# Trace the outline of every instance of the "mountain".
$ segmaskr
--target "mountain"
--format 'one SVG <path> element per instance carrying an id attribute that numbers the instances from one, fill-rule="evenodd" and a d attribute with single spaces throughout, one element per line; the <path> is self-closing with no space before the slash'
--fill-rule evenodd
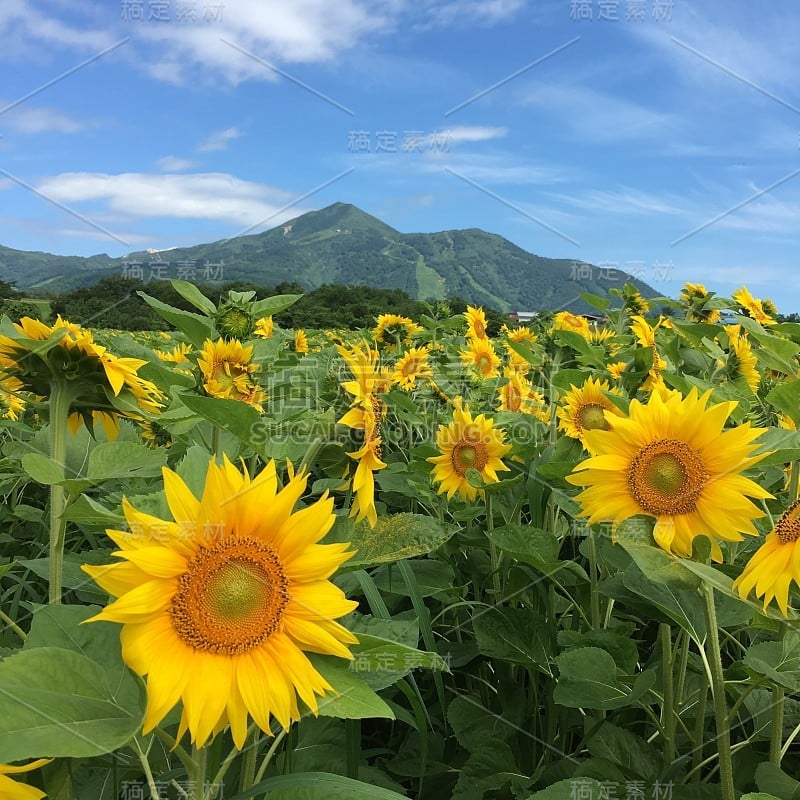
<path id="1" fill-rule="evenodd" d="M 266 232 L 165 251 L 141 251 L 115 260 L 105 254 L 85 258 L 19 251 L 0 247 L 0 279 L 16 282 L 18 288 L 53 293 L 91 284 L 103 277 L 120 273 L 145 279 L 179 277 L 205 283 L 247 281 L 268 286 L 294 281 L 309 289 L 332 283 L 402 289 L 417 299 L 438 299 L 458 295 L 471 302 L 508 310 L 528 311 L 568 307 L 575 312 L 589 309 L 577 296 L 586 292 L 603 296 L 628 279 L 648 298 L 659 294 L 646 284 L 617 269 L 600 268 L 584 262 L 535 256 L 500 236 L 477 229 L 455 230 L 429 234 L 404 234 L 348 203 L 335 203 L 329 207 L 303 215 Z"/>

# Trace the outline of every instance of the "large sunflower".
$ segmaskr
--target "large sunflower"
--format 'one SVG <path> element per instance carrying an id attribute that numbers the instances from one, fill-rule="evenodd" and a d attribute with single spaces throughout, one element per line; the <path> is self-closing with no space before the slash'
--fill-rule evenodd
<path id="1" fill-rule="evenodd" d="M 471 339 L 466 349 L 460 352 L 461 362 L 472 368 L 477 375 L 484 379 L 494 378 L 499 376 L 498 368 L 501 362 L 495 351 L 491 342 L 487 339 Z"/>
<path id="2" fill-rule="evenodd" d="M 338 350 L 355 380 L 342 382 L 342 386 L 353 398 L 349 410 L 338 422 L 362 433 L 362 446 L 348 455 L 357 462 L 352 487 L 355 495 L 351 509 L 351 516 L 356 516 L 357 521 L 366 518 L 372 527 L 377 523 L 377 513 L 374 501 L 374 472 L 388 466 L 381 460 L 382 448 L 380 425 L 385 409 L 380 394 L 388 390 L 386 377 L 379 365 L 379 354 L 365 343 L 350 347 L 338 346 Z"/>
<path id="3" fill-rule="evenodd" d="M 377 317 L 375 326 L 372 331 L 376 342 L 396 346 L 398 342 L 405 343 L 410 343 L 414 334 L 423 330 L 421 326 L 413 322 L 410 318 L 394 314 L 382 314 Z"/>
<path id="4" fill-rule="evenodd" d="M 91 332 L 65 320 L 59 316 L 52 327 L 38 320 L 26 316 L 13 325 L 18 335 L 0 335 L 0 379 L 16 381 L 14 385 L 41 397 L 49 398 L 57 383 L 69 394 L 69 410 L 84 420 L 91 429 L 92 412 L 99 411 L 113 417 L 118 427 L 118 413 L 110 400 L 124 394 L 133 398 L 142 410 L 153 413 L 160 411 L 163 395 L 154 384 L 138 376 L 137 371 L 148 363 L 142 359 L 116 357 L 104 347 L 94 342 Z"/>
<path id="5" fill-rule="evenodd" d="M 764 598 L 764 607 L 765 613 L 770 601 L 776 600 L 784 616 L 788 616 L 788 599 L 791 583 L 800 584 L 800 501 L 795 501 L 782 515 L 759 549 L 748 562 L 742 573 L 734 582 L 733 586 L 744 599 L 755 588 L 756 595 Z"/>
<path id="6" fill-rule="evenodd" d="M 609 430 L 612 426 L 610 420 L 606 418 L 605 411 L 615 416 L 623 416 L 623 412 L 604 393 L 617 391 L 610 389 L 608 382 L 594 379 L 590 376 L 580 387 L 572 386 L 563 399 L 562 404 L 556 411 L 559 421 L 559 428 L 572 438 L 577 439 L 586 444 L 585 435 L 590 430 Z"/>
<path id="7" fill-rule="evenodd" d="M 777 322 L 767 313 L 761 300 L 754 298 L 747 288 L 744 286 L 732 293 L 732 297 L 740 306 L 743 312 L 762 325 L 773 325 Z"/>
<path id="8" fill-rule="evenodd" d="M 467 337 L 473 339 L 480 339 L 485 340 L 487 337 L 486 327 L 487 323 L 485 313 L 481 307 L 467 306 L 467 310 L 463 314 L 468 324 Z"/>
<path id="9" fill-rule="evenodd" d="M 434 480 L 440 483 L 438 493 L 447 492 L 448 500 L 457 492 L 463 500 L 474 501 L 480 490 L 473 486 L 467 481 L 466 472 L 470 469 L 478 470 L 485 483 L 498 482 L 497 472 L 510 470 L 500 459 L 510 450 L 510 445 L 505 444 L 505 433 L 494 427 L 494 421 L 481 414 L 473 420 L 468 408 L 462 408 L 461 399 L 456 397 L 452 423 L 438 426 L 437 443 L 441 455 L 426 459 L 435 465 L 432 475 Z"/>
<path id="10" fill-rule="evenodd" d="M 758 389 L 761 377 L 757 369 L 757 358 L 753 354 L 751 345 L 746 334 L 739 325 L 725 325 L 724 329 L 728 336 L 730 353 L 729 362 L 735 370 L 737 375 L 744 377 L 747 384 L 754 393 Z"/>
<path id="11" fill-rule="evenodd" d="M 590 524 L 602 521 L 620 522 L 640 513 L 655 518 L 654 538 L 663 549 L 675 555 L 690 556 L 694 536 L 705 534 L 712 540 L 712 557 L 719 562 L 723 556 L 717 540 L 740 541 L 742 533 L 757 534 L 752 520 L 764 515 L 748 497 L 764 499 L 772 496 L 754 482 L 739 474 L 762 458 L 751 454 L 758 446 L 752 442 L 764 431 L 745 424 L 723 432 L 724 424 L 737 403 L 725 402 L 706 408 L 711 390 L 700 396 L 694 387 L 685 399 L 677 392 L 653 393 L 646 405 L 637 400 L 630 401 L 629 417 L 612 417 L 608 411 L 605 418 L 613 427 L 609 430 L 589 430 L 584 437 L 591 457 L 581 462 L 567 479 L 571 484 L 586 487 L 577 497 Z"/>
<path id="12" fill-rule="evenodd" d="M 554 315 L 551 331 L 563 330 L 576 332 L 588 340 L 591 334 L 589 324 L 586 318 L 575 315 L 569 312 L 559 312 Z"/>
<path id="13" fill-rule="evenodd" d="M 432 378 L 432 371 L 429 361 L 429 347 L 418 347 L 408 349 L 396 363 L 393 377 L 400 387 L 407 391 L 415 390 L 417 378 Z"/>
<path id="14" fill-rule="evenodd" d="M 174 521 L 165 521 L 136 510 L 125 499 L 122 506 L 131 532 L 112 530 L 107 532 L 120 549 L 113 554 L 124 560 L 107 566 L 84 566 L 84 570 L 116 599 L 92 619 L 121 623 L 122 658 L 138 675 L 147 676 L 148 703 L 143 732 L 154 729 L 180 700 L 183 704 L 177 740 L 189 729 L 192 742 L 199 747 L 229 723 L 236 747 L 244 747 L 249 717 L 267 733 L 273 716 L 284 729 L 301 716 L 298 697 L 312 713 L 318 713 L 318 698 L 332 689 L 311 663 L 303 651 L 352 658 L 348 646 L 358 640 L 335 620 L 356 608 L 328 578 L 352 555 L 347 544 L 318 544 L 334 523 L 333 501 L 326 496 L 294 514 L 292 510 L 306 489 L 308 474 L 291 475 L 280 492 L 274 461 L 252 479 L 225 459 L 222 467 L 210 462 L 201 499 L 197 499 L 177 474 L 164 467 L 165 496 Z"/>
<path id="15" fill-rule="evenodd" d="M 549 413 L 546 407 L 543 395 L 534 389 L 525 376 L 515 371 L 513 367 L 509 366 L 505 370 L 505 375 L 508 379 L 506 383 L 498 388 L 498 410 L 532 415 L 544 422 L 549 422 Z"/>
<path id="16" fill-rule="evenodd" d="M 39 759 L 28 764 L 20 766 L 13 766 L 0 764 L 0 799 L 5 800 L 40 800 L 47 796 L 44 792 L 34 787 L 16 782 L 7 776 L 13 774 L 19 774 L 28 772 L 48 764 L 53 759 Z"/>
<path id="17" fill-rule="evenodd" d="M 259 411 L 263 410 L 261 404 L 265 399 L 264 393 L 252 377 L 259 367 L 252 362 L 253 346 L 244 347 L 237 339 L 225 340 L 221 338 L 214 342 L 206 340 L 198 358 L 198 363 L 203 379 L 203 387 L 210 397 L 239 400 L 252 406 Z"/>

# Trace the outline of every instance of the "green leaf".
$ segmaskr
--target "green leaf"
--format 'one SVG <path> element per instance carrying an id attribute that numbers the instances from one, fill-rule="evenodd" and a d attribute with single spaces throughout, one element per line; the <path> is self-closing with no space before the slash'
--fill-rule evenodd
<path id="1" fill-rule="evenodd" d="M 388 704 L 371 689 L 368 684 L 359 678 L 357 672 L 352 668 L 353 662 L 346 663 L 335 657 L 308 654 L 313 665 L 332 687 L 335 693 L 327 695 L 319 700 L 319 715 L 347 719 L 381 718 L 394 719 L 394 714 Z"/>
<path id="2" fill-rule="evenodd" d="M 340 517 L 330 534 L 324 539 L 325 543 L 340 542 L 349 542 L 356 551 L 356 555 L 342 566 L 341 570 L 355 570 L 415 557 L 434 551 L 452 537 L 456 530 L 453 526 L 442 524 L 432 517 L 408 513 L 379 518 L 375 528 L 370 528 L 367 522 L 354 523 L 348 518 Z"/>
<path id="3" fill-rule="evenodd" d="M 255 408 L 239 400 L 206 397 L 190 394 L 181 394 L 180 399 L 189 409 L 205 418 L 220 428 L 230 433 L 259 452 L 263 452 L 263 446 L 258 443 L 257 434 L 262 416 Z"/>
<path id="4" fill-rule="evenodd" d="M 92 660 L 105 668 L 107 679 L 117 701 L 124 707 L 133 713 L 143 712 L 141 684 L 121 659 L 120 625 L 103 621 L 81 624 L 102 610 L 100 606 L 62 605 L 35 606 L 31 628 L 22 650 L 27 650 L 43 647 L 56 647 L 71 650 Z"/>
<path id="5" fill-rule="evenodd" d="M 553 700 L 558 704 L 573 708 L 606 709 L 618 708 L 629 703 L 630 690 L 618 681 L 617 668 L 611 655 L 604 650 L 594 647 L 584 647 L 563 653 L 555 660 L 561 674 L 554 690 Z"/>
<path id="6" fill-rule="evenodd" d="M 550 644 L 549 629 L 544 619 L 526 608 L 494 608 L 478 613 L 473 619 L 473 627 L 480 652 L 490 657 L 535 668 L 547 675 L 552 675 L 549 663 Z"/>
<path id="7" fill-rule="evenodd" d="M 420 650 L 381 637 L 358 633 L 359 643 L 350 647 L 355 659 L 349 665 L 350 670 L 376 691 L 391 686 L 415 668 L 422 668 L 448 671 L 447 663 L 439 654 Z"/>
<path id="8" fill-rule="evenodd" d="M 38 453 L 28 453 L 22 457 L 22 467 L 29 476 L 38 483 L 49 486 L 61 483 L 65 478 L 63 466 L 58 464 L 48 457 Z"/>
<path id="9" fill-rule="evenodd" d="M 479 700 L 464 695 L 460 695 L 449 703 L 447 710 L 447 720 L 455 735 L 460 745 L 470 752 L 480 750 L 489 740 L 498 739 L 509 739 L 515 731 L 502 716 L 490 714 Z"/>
<path id="10" fill-rule="evenodd" d="M 764 762 L 757 767 L 755 773 L 755 781 L 759 791 L 773 794 L 782 800 L 797 800 L 800 796 L 800 782 L 786 774 L 781 769 L 770 762 Z"/>
<path id="11" fill-rule="evenodd" d="M 308 772 L 276 776 L 262 782 L 242 793 L 237 794 L 230 800 L 249 800 L 262 797 L 267 794 L 271 800 L 408 800 L 405 796 L 388 789 L 330 773 Z"/>
<path id="12" fill-rule="evenodd" d="M 210 321 L 206 318 L 194 313 L 185 311 L 164 303 L 148 295 L 142 291 L 138 291 L 139 296 L 164 319 L 177 328 L 197 347 L 201 348 L 206 340 L 216 338 L 217 333 Z"/>
<path id="13" fill-rule="evenodd" d="M 778 384 L 778 385 L 768 393 L 765 399 L 776 408 L 780 411 L 786 414 L 794 421 L 795 425 L 800 426 L 800 382 L 796 380 Z"/>
<path id="14" fill-rule="evenodd" d="M 626 776 L 642 779 L 651 784 L 659 774 L 661 759 L 656 749 L 644 739 L 625 729 L 606 721 L 587 742 L 588 751 L 595 757 L 605 759 L 620 768 Z"/>
<path id="15" fill-rule="evenodd" d="M 124 516 L 112 512 L 90 497 L 84 494 L 76 498 L 67 508 L 61 518 L 70 521 L 95 525 L 106 528 L 118 528 L 127 524 Z"/>
<path id="16" fill-rule="evenodd" d="M 578 791 L 584 792 L 585 796 L 589 798 L 601 797 L 600 792 L 605 790 L 602 784 L 593 778 L 580 777 L 562 780 L 542 790 L 535 792 L 527 797 L 526 800 L 575 800 Z"/>
<path id="17" fill-rule="evenodd" d="M 300 299 L 304 295 L 296 294 L 290 294 L 286 295 L 278 295 L 266 298 L 255 302 L 252 307 L 253 314 L 258 318 L 274 315 L 290 307 Z"/>
<path id="18" fill-rule="evenodd" d="M 185 299 L 206 315 L 212 317 L 216 314 L 217 310 L 216 305 L 209 299 L 193 284 L 184 280 L 174 279 L 171 282 L 172 287 Z"/>
<path id="19" fill-rule="evenodd" d="M 161 475 L 161 468 L 166 462 L 166 452 L 164 448 L 154 449 L 138 443 L 125 441 L 116 441 L 100 444 L 91 451 L 89 455 L 87 477 L 96 481 L 126 477 L 155 477 Z"/>
<path id="20" fill-rule="evenodd" d="M 800 692 L 800 639 L 795 631 L 791 631 L 779 642 L 764 642 L 750 646 L 743 660 L 745 665 L 757 674 L 765 676 L 774 683 L 787 689 L 794 693 Z"/>
<path id="21" fill-rule="evenodd" d="M 4 763 L 32 757 L 87 757 L 105 754 L 124 745 L 141 729 L 146 691 L 141 687 L 139 710 L 132 710 L 117 697 L 119 687 L 111 684 L 107 670 L 98 663 L 75 651 L 54 647 L 38 647 L 24 650 L 0 662 L 0 694 L 4 711 L 0 717 L 0 762 Z"/>

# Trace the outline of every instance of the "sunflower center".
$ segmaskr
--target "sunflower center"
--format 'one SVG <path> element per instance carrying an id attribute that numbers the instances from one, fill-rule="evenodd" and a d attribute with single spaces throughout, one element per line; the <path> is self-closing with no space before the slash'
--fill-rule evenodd
<path id="1" fill-rule="evenodd" d="M 481 373 L 486 373 L 491 371 L 491 361 L 489 357 L 485 354 L 481 354 L 477 360 L 477 367 Z"/>
<path id="2" fill-rule="evenodd" d="M 683 514 L 695 511 L 697 501 L 709 476 L 708 472 L 699 453 L 686 443 L 676 440 L 663 439 L 650 443 L 639 451 L 633 459 L 628 470 L 628 486 L 632 495 L 645 512 L 654 516 Z"/>
<path id="3" fill-rule="evenodd" d="M 469 469 L 473 468 L 482 471 L 488 461 L 488 454 L 485 445 L 478 441 L 467 439 L 463 439 L 457 443 L 453 449 L 451 459 L 452 465 L 454 470 L 458 475 L 463 477 Z"/>
<path id="4" fill-rule="evenodd" d="M 474 328 L 476 337 L 481 339 L 485 338 L 486 331 L 484 325 L 480 320 L 476 320 L 474 324 Z"/>
<path id="5" fill-rule="evenodd" d="M 178 590 L 173 598 L 169 613 L 176 631 L 185 643 L 196 649 L 223 655 L 234 655 L 249 651 L 269 637 L 278 627 L 288 600 L 288 580 L 279 559 L 271 547 L 250 538 L 232 538 L 210 547 L 202 547 L 189 564 L 186 572 L 179 577 Z"/>
<path id="6" fill-rule="evenodd" d="M 776 524 L 775 529 L 779 542 L 784 545 L 792 543 L 800 539 L 800 501 L 795 501 L 782 515 Z"/>
<path id="7" fill-rule="evenodd" d="M 600 404 L 592 403 L 582 406 L 578 413 L 578 420 L 582 429 L 587 430 L 599 429 L 608 431 L 610 427 L 605 418 L 604 413 L 604 409 Z"/>

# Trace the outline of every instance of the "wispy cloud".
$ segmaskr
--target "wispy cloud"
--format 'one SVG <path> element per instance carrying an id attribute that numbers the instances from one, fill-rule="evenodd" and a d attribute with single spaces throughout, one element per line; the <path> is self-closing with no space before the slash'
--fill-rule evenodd
<path id="1" fill-rule="evenodd" d="M 84 120 L 79 120 L 65 113 L 52 108 L 40 107 L 31 107 L 27 105 L 18 105 L 1 114 L 0 115 L 0 128 L 7 127 L 25 134 L 34 134 L 50 132 L 67 133 L 75 133 L 85 129 L 93 124 Z M 0 99 L 0 109 L 8 104 L 7 100 Z"/>
<path id="2" fill-rule="evenodd" d="M 580 85 L 547 83 L 540 85 L 527 93 L 522 102 L 553 116 L 577 139 L 615 143 L 621 140 L 638 139 L 666 138 L 667 131 L 673 130 L 678 124 L 676 119 L 670 114 L 652 109 L 631 100 Z"/>
<path id="3" fill-rule="evenodd" d="M 163 172 L 181 172 L 190 169 L 196 163 L 188 159 L 177 157 L 173 155 L 169 155 L 159 159 L 156 163 L 156 167 Z"/>
<path id="4" fill-rule="evenodd" d="M 196 148 L 197 152 L 215 152 L 222 151 L 227 149 L 231 141 L 241 137 L 243 134 L 239 128 L 234 126 L 226 129 L 217 131 L 213 133 Z"/>
<path id="5" fill-rule="evenodd" d="M 63 204 L 98 203 L 101 211 L 121 214 L 139 218 L 176 218 L 219 221 L 228 223 L 257 225 L 269 217 L 271 227 L 308 210 L 295 206 L 284 212 L 279 212 L 293 197 L 291 193 L 276 187 L 243 180 L 225 173 L 173 174 L 126 173 L 121 174 L 85 173 L 65 173 L 44 179 L 35 188 Z"/>

